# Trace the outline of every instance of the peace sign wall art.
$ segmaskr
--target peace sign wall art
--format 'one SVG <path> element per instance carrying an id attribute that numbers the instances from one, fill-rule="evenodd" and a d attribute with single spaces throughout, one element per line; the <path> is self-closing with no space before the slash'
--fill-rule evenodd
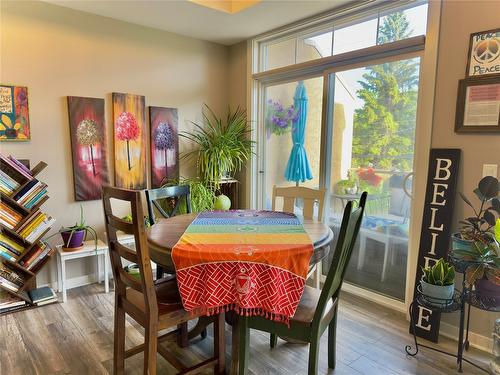
<path id="1" fill-rule="evenodd" d="M 470 38 L 468 58 L 466 73 L 466 77 L 473 77 L 495 75 L 500 75 L 500 28 L 484 31 L 471 34 Z"/>

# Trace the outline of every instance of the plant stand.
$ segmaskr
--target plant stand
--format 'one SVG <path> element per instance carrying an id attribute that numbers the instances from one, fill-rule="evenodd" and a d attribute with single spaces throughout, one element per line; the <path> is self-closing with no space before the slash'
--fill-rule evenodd
<path id="1" fill-rule="evenodd" d="M 465 282 L 465 271 L 469 264 L 451 259 L 454 264 L 456 271 L 463 274 L 462 279 L 462 291 L 456 290 L 451 300 L 439 300 L 433 298 L 431 302 L 429 298 L 422 294 L 420 286 L 417 289 L 417 294 L 409 308 L 411 328 L 413 335 L 415 346 L 405 345 L 405 352 L 412 357 L 417 356 L 420 346 L 457 359 L 458 372 L 463 373 L 462 363 L 465 362 L 489 374 L 489 370 L 465 358 L 463 354 L 469 349 L 469 332 L 470 314 L 471 306 L 487 311 L 500 311 L 499 302 L 493 299 L 483 298 L 474 291 L 467 288 Z M 448 313 L 460 311 L 459 334 L 457 352 L 453 353 L 442 350 L 426 345 L 418 343 L 416 332 L 416 325 L 413 319 L 413 309 L 417 304 L 436 312 Z M 465 324 L 465 313 L 467 303 L 467 321 Z M 441 306 L 435 306 L 436 302 L 439 302 Z"/>

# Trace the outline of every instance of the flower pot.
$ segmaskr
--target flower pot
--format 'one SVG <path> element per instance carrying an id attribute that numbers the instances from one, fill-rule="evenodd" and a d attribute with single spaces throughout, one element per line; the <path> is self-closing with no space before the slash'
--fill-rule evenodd
<path id="1" fill-rule="evenodd" d="M 441 286 L 430 284 L 421 279 L 422 294 L 426 296 L 429 304 L 433 306 L 440 307 L 446 306 L 450 304 L 453 296 L 454 290 L 454 284 L 445 286 Z"/>
<path id="2" fill-rule="evenodd" d="M 74 230 L 76 231 L 71 231 L 61 232 L 61 236 L 63 240 L 63 247 L 68 248 L 77 248 L 83 245 L 84 238 L 86 233 L 86 230 Z"/>
<path id="3" fill-rule="evenodd" d="M 457 232 L 452 234 L 451 239 L 452 237 L 452 250 L 470 250 L 473 244 L 475 242 L 471 240 L 466 240 L 462 239 L 459 232 Z"/>
<path id="4" fill-rule="evenodd" d="M 475 287 L 477 295 L 481 298 L 493 299 L 500 303 L 500 285 L 495 284 L 486 278 L 482 278 L 475 282 Z"/>

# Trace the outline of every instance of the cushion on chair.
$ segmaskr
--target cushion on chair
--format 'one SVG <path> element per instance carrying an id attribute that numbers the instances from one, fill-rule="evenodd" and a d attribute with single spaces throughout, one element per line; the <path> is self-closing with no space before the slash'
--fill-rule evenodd
<path id="1" fill-rule="evenodd" d="M 291 325 L 294 323 L 299 324 L 310 325 L 313 319 L 318 303 L 321 294 L 321 290 L 312 287 L 306 286 L 305 288 L 298 306 L 294 316 L 290 320 Z M 337 303 L 337 299 L 333 300 L 330 299 L 327 304 L 324 314 L 325 315 L 332 309 L 334 308 Z"/>

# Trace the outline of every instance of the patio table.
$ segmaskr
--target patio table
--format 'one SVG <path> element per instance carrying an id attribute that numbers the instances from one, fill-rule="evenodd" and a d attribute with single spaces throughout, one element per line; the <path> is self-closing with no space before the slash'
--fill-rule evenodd
<path id="1" fill-rule="evenodd" d="M 161 219 L 147 231 L 151 260 L 163 266 L 167 269 L 172 269 L 172 250 L 189 226 L 197 216 L 196 214 L 189 214 L 172 217 L 167 219 Z M 328 255 L 330 242 L 333 240 L 333 233 L 327 225 L 316 221 L 306 220 L 303 224 L 305 231 L 308 235 L 312 245 L 313 249 L 309 264 L 312 266 L 319 262 Z M 246 343 L 239 341 L 236 327 L 233 327 L 232 358 L 232 373 L 237 373 L 238 369 L 238 360 L 239 346 Z M 193 330 L 190 331 L 189 338 L 195 337 L 202 332 L 205 327 L 211 322 L 212 318 L 207 316 L 201 319 Z M 241 211 L 240 212 L 254 212 L 254 211 Z M 236 320 L 235 324 L 239 324 Z"/>

